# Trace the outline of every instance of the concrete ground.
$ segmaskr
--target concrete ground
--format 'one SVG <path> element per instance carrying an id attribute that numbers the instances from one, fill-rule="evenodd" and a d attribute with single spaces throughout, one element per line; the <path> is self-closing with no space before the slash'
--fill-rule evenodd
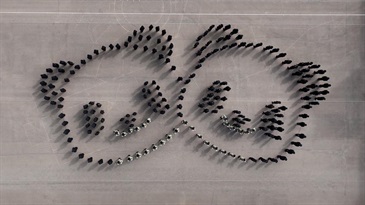
<path id="1" fill-rule="evenodd" d="M 201 0 L 161 1 L 114 0 L 95 1 L 68 0 L 64 1 L 48 0 L 0 0 L 0 204 L 225 204 L 335 204 L 358 205 L 365 203 L 365 151 L 364 127 L 365 123 L 365 25 L 365 2 L 361 0 L 333 1 L 265 0 L 259 1 Z M 144 103 L 136 94 L 145 80 L 156 80 L 161 86 L 161 91 L 172 103 L 179 86 L 174 83 L 177 77 L 190 75 L 193 62 L 191 47 L 197 36 L 204 32 L 210 24 L 230 24 L 239 29 L 247 42 L 260 42 L 280 48 L 293 62 L 312 61 L 327 70 L 332 86 L 326 101 L 308 112 L 307 127 L 299 128 L 294 126 L 300 105 L 294 92 L 298 88 L 287 79 L 279 61 L 275 61 L 256 50 L 223 53 L 206 62 L 192 83 L 187 86 L 188 91 L 183 102 L 185 117 L 196 128 L 195 132 L 184 131 L 157 151 L 120 167 L 85 163 L 69 152 L 73 146 L 78 146 L 80 151 L 96 159 L 114 159 L 134 153 L 154 143 L 180 123 L 174 108 L 166 116 L 153 117 L 151 125 L 134 136 L 123 139 L 112 139 L 111 133 L 118 123 L 119 118 L 134 111 L 141 113 L 137 117 L 149 117 L 151 112 L 145 111 Z M 64 108 L 74 141 L 71 145 L 66 143 L 56 111 L 43 103 L 39 93 L 39 75 L 54 62 L 62 60 L 78 61 L 96 48 L 113 43 L 122 43 L 133 30 L 151 24 L 158 25 L 173 36 L 174 50 L 170 63 L 177 66 L 177 71 L 168 73 L 169 66 L 155 66 L 150 59 L 126 50 L 103 56 L 90 62 L 72 78 L 66 88 Z M 248 117 L 256 119 L 264 106 L 274 100 L 279 100 L 290 109 L 285 111 L 283 141 L 265 140 L 257 134 L 239 136 L 226 134 L 226 130 L 217 123 L 220 115 L 239 109 Z M 194 138 L 194 133 L 200 133 L 208 140 L 222 148 L 243 156 L 264 157 L 276 156 L 285 148 L 293 135 L 299 132 L 305 133 L 309 138 L 301 140 L 303 147 L 295 149 L 296 154 L 289 156 L 287 162 L 264 164 L 243 163 L 223 156 L 205 148 Z M 225 109 L 217 115 L 201 115 L 195 106 L 204 91 L 215 80 L 225 80 L 232 88 L 223 104 Z M 105 128 L 100 136 L 91 138 L 83 134 L 79 114 L 83 104 L 91 101 L 101 102 L 105 111 Z"/>

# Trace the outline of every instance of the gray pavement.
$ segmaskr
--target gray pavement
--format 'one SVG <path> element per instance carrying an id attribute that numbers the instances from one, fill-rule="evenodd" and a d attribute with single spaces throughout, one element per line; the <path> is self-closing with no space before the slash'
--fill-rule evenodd
<path id="1" fill-rule="evenodd" d="M 211 1 L 207 0 L 181 1 L 86 1 L 26 0 L 22 1 L 0 0 L 0 204 L 249 204 L 335 204 L 358 205 L 365 203 L 365 154 L 364 149 L 365 101 L 365 26 L 364 1 L 276 1 L 272 0 L 254 1 Z M 146 80 L 157 80 L 163 93 L 169 100 L 175 97 L 177 86 L 173 83 L 177 77 L 188 75 L 195 59 L 190 58 L 192 42 L 211 25 L 221 23 L 238 28 L 248 42 L 259 42 L 277 47 L 288 54 L 287 58 L 295 62 L 312 61 L 326 69 L 332 85 L 327 100 L 308 112 L 311 117 L 305 120 L 308 126 L 304 128 L 292 127 L 299 104 L 293 93 L 298 87 L 292 86 L 286 80 L 278 61 L 271 61 L 256 50 L 221 54 L 205 63 L 205 67 L 197 71 L 197 78 L 187 86 L 188 91 L 183 102 L 185 117 L 196 128 L 196 132 L 185 131 L 157 151 L 123 166 L 117 167 L 100 166 L 95 163 L 89 164 L 70 153 L 71 147 L 76 146 L 86 154 L 93 156 L 95 160 L 122 157 L 143 149 L 161 138 L 180 122 L 173 110 L 165 116 L 154 117 L 150 126 L 132 137 L 114 141 L 110 139 L 111 132 L 122 115 L 140 110 L 138 117 L 149 116 L 135 93 Z M 66 89 L 63 111 L 67 116 L 74 141 L 71 145 L 66 143 L 57 119 L 57 113 L 42 103 L 38 90 L 39 75 L 54 62 L 65 60 L 77 61 L 101 46 L 123 42 L 133 30 L 151 24 L 158 25 L 173 36 L 174 50 L 171 62 L 178 67 L 176 72 L 167 72 L 169 66 L 155 67 L 150 60 L 124 50 L 114 55 L 106 55 L 90 62 L 72 78 Z M 254 120 L 262 108 L 273 100 L 281 100 L 288 108 L 284 120 L 286 130 L 281 141 L 260 140 L 259 135 L 229 136 L 216 123 L 220 114 L 228 114 L 231 110 L 238 109 Z M 220 147 L 243 156 L 268 157 L 278 155 L 296 132 L 304 132 L 309 138 L 301 140 L 303 147 L 296 149 L 296 154 L 288 157 L 288 161 L 276 164 L 263 164 L 241 163 L 203 148 L 194 137 L 194 133 L 200 133 L 207 139 Z M 226 80 L 232 88 L 224 105 L 225 109 L 218 115 L 201 116 L 194 107 L 204 91 L 215 80 Z M 78 114 L 83 104 L 91 101 L 102 102 L 106 117 L 105 129 L 99 137 L 86 138 L 80 130 Z"/>

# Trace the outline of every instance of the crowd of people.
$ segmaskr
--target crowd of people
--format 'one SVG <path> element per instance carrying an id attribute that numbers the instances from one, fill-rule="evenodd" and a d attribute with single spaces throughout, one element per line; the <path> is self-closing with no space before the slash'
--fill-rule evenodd
<path id="1" fill-rule="evenodd" d="M 226 96 L 222 96 L 220 95 L 224 92 L 229 92 L 231 89 L 226 81 L 223 81 L 215 80 L 210 87 L 208 87 L 206 91 L 206 95 L 202 98 L 198 104 L 198 106 L 203 112 L 204 113 L 211 113 L 215 114 L 219 112 L 219 110 L 225 109 L 224 108 L 224 106 L 220 104 L 220 102 L 224 102 L 228 99 Z"/>
<path id="2" fill-rule="evenodd" d="M 158 26 L 151 25 L 146 28 L 142 26 L 132 32 L 123 43 L 104 45 L 99 49 L 95 49 L 78 63 L 62 60 L 58 63 L 53 63 L 51 68 L 47 68 L 45 73 L 41 74 L 40 88 L 44 101 L 48 102 L 51 107 L 61 110 L 65 99 L 63 94 L 66 93 L 65 85 L 70 82 L 70 79 L 90 61 L 103 54 L 124 49 L 128 49 L 133 52 L 139 50 L 146 55 L 152 56 L 162 67 L 171 62 L 170 58 L 173 53 L 174 44 L 172 42 L 172 36 Z M 225 25 L 212 25 L 200 35 L 197 38 L 193 44 L 192 49 L 196 49 L 194 53 L 194 72 L 190 73 L 185 77 L 179 76 L 175 82 L 181 86 L 176 100 L 176 114 L 180 119 L 184 117 L 182 102 L 187 94 L 187 87 L 196 77 L 199 69 L 203 68 L 205 62 L 221 52 L 236 49 L 255 49 L 266 55 L 271 55 L 273 59 L 278 60 L 286 57 L 287 53 L 283 52 L 271 45 L 264 46 L 262 42 L 256 43 L 244 41 L 243 35 L 229 24 Z M 309 110 L 324 100 L 329 93 L 327 89 L 332 86 L 327 82 L 331 79 L 325 75 L 326 70 L 320 68 L 321 66 L 312 62 L 302 62 L 295 64 L 289 59 L 284 59 L 279 62 L 282 67 L 300 87 L 297 91 L 303 104 L 300 109 Z M 221 116 L 222 124 L 229 130 L 243 134 L 247 134 L 259 131 L 264 135 L 275 140 L 282 140 L 284 111 L 289 109 L 278 101 L 274 101 L 265 106 L 267 110 L 263 112 L 260 120 L 261 124 L 258 129 L 252 128 L 243 128 L 251 119 L 247 118 L 238 110 L 233 110 L 234 117 Z M 208 114 L 214 114 L 225 108 L 221 103 L 227 100 L 227 96 L 220 96 L 224 92 L 229 92 L 231 88 L 226 81 L 215 80 L 207 90 L 206 96 L 202 98 L 198 105 L 202 112 Z M 142 97 L 147 100 L 147 104 L 154 113 L 164 115 L 171 106 L 163 95 L 157 82 L 153 80 L 152 82 L 146 81 L 141 89 Z M 88 134 L 99 135 L 104 128 L 102 124 L 105 120 L 102 116 L 105 110 L 98 110 L 102 104 L 91 101 L 84 106 L 85 122 L 84 126 Z M 180 133 L 179 127 L 174 127 L 171 132 L 167 134 L 157 142 L 147 148 L 125 157 L 120 157 L 115 160 L 111 159 L 100 159 L 96 162 L 102 165 L 105 161 L 110 165 L 114 164 L 121 165 L 125 161 L 130 162 L 156 150 L 170 140 L 174 134 Z M 244 162 L 250 161 L 267 163 L 271 162 L 286 161 L 287 157 L 282 154 L 271 157 L 245 157 L 222 149 L 212 143 L 200 134 L 195 135 L 204 144 L 224 155 L 239 159 Z M 145 127 L 151 122 L 150 118 L 143 121 L 141 125 L 136 125 L 136 111 L 120 119 L 120 123 L 125 125 L 125 131 L 113 130 L 116 136 L 124 137 Z M 296 140 L 291 141 L 282 151 L 288 154 L 295 154 L 294 147 L 301 147 L 302 143 L 298 140 L 306 139 L 306 135 L 302 133 L 295 134 Z M 69 122 L 65 119 L 66 115 L 62 112 L 57 115 L 61 122 L 61 126 L 66 128 L 62 131 L 64 135 L 72 135 L 71 130 L 67 127 Z M 296 122 L 296 126 L 303 127 L 307 126 L 305 119 L 309 118 L 309 113 L 301 113 L 296 118 L 302 120 Z M 85 158 L 86 154 L 80 151 L 75 145 L 70 151 L 78 154 L 79 159 Z M 87 163 L 93 162 L 93 157 L 87 156 Z M 68 137 L 66 141 L 71 144 L 74 137 Z M 175 71 L 177 66 L 173 65 L 168 70 Z M 195 126 L 187 126 L 190 130 L 195 131 Z M 181 124 L 187 125 L 187 121 L 183 119 Z"/>
<path id="3" fill-rule="evenodd" d="M 263 47 L 260 54 L 271 55 L 276 60 L 286 57 L 288 53 L 282 52 L 280 54 L 280 49 L 270 45 L 264 46 L 262 42 L 256 43 L 242 41 L 243 35 L 238 33 L 238 29 L 233 29 L 230 24 L 226 25 L 220 24 L 218 25 L 212 25 L 200 35 L 193 44 L 193 49 L 196 49 L 195 56 L 199 58 L 194 67 L 197 70 L 203 68 L 203 64 L 209 59 L 213 58 L 217 53 L 234 49 L 256 49 Z M 289 59 L 285 59 L 280 62 L 280 67 L 286 71 L 286 74 L 291 76 L 291 79 L 295 81 L 298 86 L 303 86 L 297 90 L 303 103 L 300 108 L 310 110 L 314 106 L 320 104 L 320 101 L 326 100 L 325 95 L 329 94 L 328 90 L 323 88 L 328 88 L 332 85 L 326 82 L 331 78 L 324 75 L 327 71 L 323 69 L 319 69 L 321 66 L 312 62 L 302 62 L 295 64 Z M 260 121 L 264 124 L 257 128 L 264 133 L 263 135 L 276 140 L 281 140 L 284 138 L 279 134 L 273 134 L 273 132 L 283 133 L 285 129 L 281 126 L 285 125 L 283 121 L 284 116 L 283 112 L 288 109 L 286 106 L 282 105 L 280 101 L 274 101 L 270 104 L 265 106 L 267 110 L 263 112 Z M 260 161 L 265 163 L 272 162 L 278 162 L 278 160 L 287 160 L 286 156 L 282 155 L 278 155 L 273 157 L 244 157 L 219 148 L 207 140 L 203 138 L 201 134 L 196 134 L 197 138 L 201 139 L 204 144 L 221 153 L 245 161 L 251 161 L 256 162 Z M 204 109 L 203 112 L 209 113 L 209 110 L 204 107 L 216 104 L 209 99 L 214 98 L 215 87 L 210 87 L 209 92 L 198 105 L 198 107 Z M 239 123 L 230 123 L 225 115 L 221 117 L 223 125 L 231 130 L 237 131 L 241 133 L 250 133 L 254 130 L 248 127 L 246 132 L 239 125 Z M 291 141 L 288 147 L 284 148 L 283 152 L 290 154 L 295 154 L 294 147 L 301 147 L 302 143 L 298 141 Z M 306 113 L 301 113 L 296 117 L 302 121 L 297 121 L 296 125 L 300 127 L 306 127 L 307 123 L 303 120 L 310 116 Z M 184 86 L 191 82 L 190 78 L 184 81 L 184 77 L 178 77 L 177 81 L 184 82 Z M 307 137 L 302 133 L 298 133 L 293 136 L 303 139 Z M 235 118 L 236 122 L 241 122 L 244 120 Z M 189 75 L 191 75 L 196 76 L 196 72 Z M 210 112 L 215 113 L 215 108 Z M 215 81 L 217 85 L 221 81 Z M 303 93 L 309 93 L 303 97 Z M 204 43 L 204 39 L 207 39 Z"/>
<path id="4" fill-rule="evenodd" d="M 45 73 L 40 74 L 40 91 L 43 95 L 43 100 L 50 103 L 48 104 L 52 107 L 60 110 L 64 107 L 63 103 L 66 97 L 60 95 L 66 92 L 65 85 L 71 81 L 70 79 L 90 61 L 100 56 L 112 51 L 118 51 L 123 49 L 119 43 L 114 44 L 104 45 L 99 49 L 94 49 L 92 53 L 86 55 L 86 58 L 82 59 L 77 63 L 62 60 L 57 63 L 52 63 L 52 67 L 45 69 Z M 131 48 L 135 50 L 142 48 L 145 55 L 150 49 L 150 55 L 155 56 L 158 61 L 163 61 L 165 65 L 171 62 L 170 57 L 173 53 L 174 44 L 170 42 L 172 41 L 172 35 L 166 35 L 166 30 L 161 30 L 159 26 L 150 25 L 147 29 L 143 26 L 133 32 L 122 45 L 126 49 Z M 83 106 L 84 122 L 84 129 L 89 136 L 93 133 L 97 136 L 104 128 L 103 124 L 106 120 L 101 116 L 106 112 L 103 110 L 98 110 L 102 105 L 91 100 L 89 103 Z M 160 91 L 160 87 L 154 80 L 150 83 L 146 81 L 142 90 L 143 96 L 146 99 L 152 95 L 147 104 L 152 108 L 153 112 L 163 115 L 170 107 L 170 105 Z M 124 131 L 114 130 L 114 135 L 123 137 L 138 131 L 146 127 L 151 122 L 151 118 L 148 118 L 138 126 L 135 124 L 137 112 L 133 112 L 120 119 L 120 122 L 125 124 L 128 128 Z M 65 119 L 67 114 L 60 112 L 57 118 L 64 120 L 60 122 L 61 126 L 66 128 L 62 131 L 65 136 L 69 136 L 66 140 L 67 143 L 72 143 L 74 138 L 69 135 L 73 134 L 68 126 L 69 122 Z M 169 134 L 149 148 L 145 148 L 142 152 L 137 152 L 132 156 L 137 157 L 149 154 L 149 150 L 157 150 L 157 145 L 163 145 L 171 138 Z M 124 159 L 119 158 L 115 160 L 111 159 L 106 160 L 100 159 L 96 162 L 99 164 L 106 162 L 110 165 L 114 164 L 121 165 Z M 84 159 L 87 154 L 80 152 L 79 147 L 75 146 L 71 148 L 71 152 L 75 153 L 79 152 L 78 159 Z M 93 157 L 89 156 L 86 160 L 89 164 L 93 162 Z M 176 71 L 176 66 L 172 65 L 169 71 Z M 126 160 L 131 161 L 131 155 L 127 155 Z M 182 104 L 178 104 L 177 108 L 182 110 Z M 175 128 L 173 133 L 178 133 Z M 182 101 L 183 96 L 179 97 Z"/>

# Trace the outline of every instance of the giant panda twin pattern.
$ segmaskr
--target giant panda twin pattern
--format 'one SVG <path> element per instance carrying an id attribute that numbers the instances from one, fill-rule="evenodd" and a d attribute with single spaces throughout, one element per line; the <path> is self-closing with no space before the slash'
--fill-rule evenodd
<path id="1" fill-rule="evenodd" d="M 295 109 L 300 109 L 298 115 L 293 117 L 292 121 L 295 121 L 297 126 L 304 127 L 308 125 L 303 121 L 310 116 L 302 112 L 320 104 L 321 100 L 326 100 L 325 95 L 329 94 L 328 88 L 331 84 L 321 81 L 328 81 L 330 77 L 324 76 L 326 70 L 320 69 L 320 65 L 309 62 L 302 62 L 294 63 L 289 59 L 283 59 L 288 55 L 272 45 L 265 45 L 261 42 L 246 42 L 243 35 L 239 33 L 238 29 L 228 25 L 218 24 L 220 25 L 212 25 L 194 40 L 191 47 L 191 67 L 185 77 L 181 76 L 176 79 L 174 93 L 170 96 L 164 94 L 165 90 L 156 80 L 141 82 L 141 101 L 145 101 L 150 112 L 150 117 L 143 119 L 138 119 L 139 123 L 134 125 L 136 112 L 128 114 L 119 121 L 128 125 L 121 131 L 117 129 L 114 132 L 115 137 L 125 137 L 139 131 L 144 128 L 149 129 L 154 129 L 153 122 L 156 117 L 165 117 L 167 112 L 175 112 L 175 118 L 181 118 L 180 122 L 171 127 L 171 131 L 167 133 L 154 143 L 141 148 L 137 148 L 137 151 L 126 156 L 95 160 L 97 164 L 123 165 L 140 158 L 144 158 L 152 152 L 158 150 L 160 146 L 166 146 L 172 138 L 184 129 L 196 132 L 193 140 L 199 140 L 202 146 L 207 146 L 208 151 L 212 151 L 245 163 L 276 163 L 287 160 L 287 156 L 295 153 L 295 148 L 303 146 L 301 141 L 307 137 L 304 133 L 297 133 L 293 136 L 283 136 L 286 124 L 282 119 L 288 108 L 279 101 L 273 101 L 263 108 L 262 115 L 258 121 L 251 122 L 250 116 L 245 116 L 242 108 L 238 107 L 232 111 L 225 111 L 223 104 L 228 98 L 228 93 L 231 89 L 226 81 L 215 80 L 206 90 L 203 96 L 195 106 L 202 115 L 214 115 L 221 113 L 217 118 L 223 126 L 217 126 L 223 132 L 230 132 L 234 135 L 241 135 L 252 134 L 259 135 L 276 140 L 281 140 L 288 137 L 294 139 L 274 156 L 266 156 L 254 157 L 247 153 L 234 153 L 208 140 L 198 132 L 198 130 L 185 119 L 184 104 L 184 97 L 189 95 L 190 84 L 196 79 L 205 67 L 206 63 L 217 55 L 229 52 L 250 51 L 255 50 L 270 61 L 276 60 L 281 62 L 279 67 L 295 84 L 302 84 L 302 87 L 293 94 L 300 102 Z M 149 60 L 162 72 L 173 72 L 180 70 L 174 65 L 170 65 L 174 47 L 173 36 L 167 34 L 167 31 L 157 26 L 151 25 L 147 27 L 141 26 L 139 30 L 135 30 L 124 42 L 112 43 L 99 49 L 95 49 L 83 59 L 76 63 L 62 60 L 58 63 L 52 63 L 52 68 L 47 68 L 41 76 L 39 91 L 44 95 L 43 100 L 60 113 L 56 116 L 63 120 L 60 124 L 64 127 L 63 134 L 68 136 L 65 141 L 71 145 L 76 134 L 69 128 L 66 114 L 62 113 L 63 103 L 66 99 L 62 95 L 79 71 L 86 68 L 88 63 L 98 57 L 108 53 L 131 52 L 140 52 L 140 56 Z M 103 132 L 107 132 L 102 123 L 106 120 L 103 115 L 105 110 L 101 110 L 98 116 L 87 116 L 84 121 L 87 134 L 99 135 Z M 78 158 L 89 163 L 93 162 L 93 156 L 87 156 L 78 147 L 74 146 L 71 151 L 78 154 Z M 84 105 L 84 114 L 90 113 L 95 114 L 95 109 L 90 109 L 96 103 L 92 101 Z M 96 108 L 102 107 L 98 102 Z M 233 85 L 236 82 L 228 82 Z"/>

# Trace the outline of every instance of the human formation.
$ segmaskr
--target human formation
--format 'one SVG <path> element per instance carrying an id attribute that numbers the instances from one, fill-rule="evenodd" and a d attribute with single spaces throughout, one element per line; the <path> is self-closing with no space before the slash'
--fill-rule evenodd
<path id="1" fill-rule="evenodd" d="M 121 125 L 120 127 L 123 127 L 123 131 L 118 130 L 120 129 L 115 129 L 113 132 L 116 137 L 125 137 L 134 133 L 134 132 L 138 132 L 142 129 L 147 127 L 150 122 L 151 124 L 151 120 L 152 119 L 148 118 L 143 122 L 139 125 L 137 125 L 135 124 L 137 119 L 136 120 L 137 112 L 133 112 L 132 114 L 127 114 L 119 120 L 119 121 Z"/>
<path id="2" fill-rule="evenodd" d="M 201 99 L 198 105 L 199 108 L 205 113 L 212 113 L 216 114 L 217 113 L 225 107 L 219 103 L 226 101 L 228 98 L 222 94 L 225 92 L 229 92 L 231 89 L 226 81 L 221 81 L 217 80 L 213 82 L 211 86 L 207 88 L 207 92 L 205 96 Z M 182 88 L 185 89 L 186 91 L 186 88 Z"/>
<path id="3" fill-rule="evenodd" d="M 197 132 L 194 126 L 184 119 L 184 113 L 183 104 L 185 97 L 188 93 L 189 84 L 198 76 L 200 70 L 204 68 L 204 63 L 212 59 L 220 53 L 234 50 L 244 50 L 253 49 L 280 62 L 280 69 L 284 70 L 287 76 L 300 87 L 297 91 L 301 103 L 300 107 L 301 111 L 296 117 L 296 127 L 307 127 L 306 119 L 310 117 L 308 111 L 325 100 L 331 86 L 329 77 L 325 75 L 326 71 L 318 64 L 311 62 L 300 62 L 295 64 L 292 60 L 286 58 L 288 54 L 271 45 L 265 45 L 261 42 L 256 43 L 247 41 L 237 28 L 233 28 L 230 24 L 212 25 L 200 35 L 196 39 L 192 46 L 193 54 L 193 71 L 185 76 L 180 76 L 176 79 L 177 95 L 176 99 L 171 99 L 171 103 L 163 94 L 161 87 L 156 80 L 144 82 L 140 91 L 141 99 L 145 101 L 152 113 L 163 116 L 171 107 L 176 113 L 176 117 L 182 119 L 179 123 L 172 127 L 170 132 L 162 136 L 158 141 L 140 150 L 125 156 L 106 159 L 96 159 L 81 150 L 76 146 L 72 146 L 71 152 L 77 154 L 79 159 L 91 163 L 114 165 L 121 165 L 143 157 L 157 150 L 168 142 L 183 129 L 188 128 L 191 132 Z M 66 141 L 71 144 L 75 135 L 69 128 L 66 114 L 62 111 L 67 85 L 80 70 L 85 69 L 88 62 L 109 52 L 119 52 L 126 50 L 133 52 L 140 52 L 154 60 L 160 68 L 167 68 L 170 72 L 177 69 L 175 65 L 167 66 L 171 61 L 174 45 L 172 41 L 172 36 L 158 26 L 151 25 L 147 27 L 142 26 L 131 33 L 123 43 L 104 45 L 99 49 L 95 49 L 77 63 L 62 60 L 58 63 L 53 63 L 41 76 L 39 91 L 43 94 L 43 100 L 49 103 L 52 108 L 57 109 L 61 125 L 64 127 L 63 134 L 67 136 Z M 257 127 L 248 127 L 251 121 L 242 111 L 236 109 L 219 117 L 224 128 L 228 132 L 233 132 L 241 135 L 256 133 L 260 133 L 269 139 L 280 140 L 284 138 L 285 123 L 283 120 L 285 112 L 288 108 L 279 101 L 273 101 L 265 106 L 265 111 L 263 111 Z M 296 133 L 292 141 L 278 154 L 274 156 L 251 156 L 247 153 L 236 154 L 213 143 L 200 134 L 195 133 L 194 137 L 211 150 L 244 162 L 263 163 L 286 161 L 288 155 L 295 154 L 295 148 L 302 147 L 303 140 L 308 137 L 303 133 Z M 232 89 L 226 81 L 216 80 L 206 90 L 205 94 L 196 105 L 203 115 L 216 114 L 224 110 L 223 102 L 227 100 L 226 94 Z M 82 107 L 85 132 L 89 135 L 100 135 L 104 128 L 105 119 L 102 115 L 106 112 L 101 109 L 101 103 L 91 101 Z M 112 131 L 115 137 L 126 137 L 147 127 L 153 120 L 152 118 L 138 119 L 138 113 L 134 111 L 121 117 L 119 121 L 119 128 Z"/>
<path id="4" fill-rule="evenodd" d="M 243 127 L 247 122 L 251 122 L 251 119 L 243 115 L 241 111 L 237 110 L 233 110 L 232 113 L 229 114 L 228 117 L 226 115 L 222 115 L 220 118 L 222 122 L 222 125 L 226 127 L 231 131 L 241 134 L 241 135 L 246 134 L 250 134 L 255 132 L 256 130 L 256 128 L 249 128 L 243 129 Z"/>
<path id="5" fill-rule="evenodd" d="M 134 30 L 132 34 L 122 43 L 103 45 L 99 49 L 95 49 L 78 62 L 68 61 L 62 60 L 57 63 L 52 63 L 51 67 L 45 69 L 45 73 L 41 74 L 40 86 L 39 90 L 43 95 L 43 100 L 49 102 L 49 106 L 59 111 L 58 118 L 61 119 L 61 124 L 64 129 L 62 132 L 64 136 L 69 136 L 65 139 L 67 143 L 73 143 L 75 135 L 68 126 L 67 116 L 62 110 L 65 98 L 63 95 L 66 91 L 65 87 L 77 73 L 87 67 L 87 63 L 110 52 L 119 52 L 126 48 L 136 52 L 139 50 L 146 55 L 154 59 L 160 67 L 164 67 L 171 62 L 170 57 L 173 53 L 174 44 L 172 42 L 172 36 L 167 34 L 166 30 L 162 29 L 158 26 L 151 25 L 147 28 L 141 26 L 138 30 Z M 122 158 L 120 157 L 113 159 L 100 159 L 94 160 L 94 158 L 83 152 L 76 145 L 71 148 L 72 153 L 77 153 L 80 160 L 86 159 L 86 162 L 91 163 L 95 162 L 99 164 L 120 165 L 125 161 L 131 162 L 134 158 L 136 159 L 157 150 L 159 146 L 166 144 L 176 134 L 180 132 L 179 127 L 175 127 L 168 133 L 155 143 L 148 147 Z M 87 104 L 83 105 L 83 128 L 87 134 L 97 136 L 104 130 L 104 126 L 105 118 L 102 117 L 105 111 L 101 109 L 102 104 L 91 101 Z M 165 97 L 160 90 L 160 87 L 154 79 L 152 82 L 145 81 L 141 92 L 144 99 L 148 100 L 147 104 L 153 112 L 162 115 L 171 108 Z M 117 129 L 113 130 L 115 137 L 125 137 L 141 130 L 146 127 L 152 122 L 151 118 L 137 120 L 137 111 L 130 114 L 127 114 L 119 120 L 121 130 Z M 172 65 L 168 71 L 176 71 L 176 66 Z M 182 110 L 182 104 L 176 106 Z"/>
<path id="6" fill-rule="evenodd" d="M 164 94 L 160 91 L 160 87 L 155 80 L 152 80 L 152 82 L 146 81 L 144 82 L 143 87 L 141 91 L 142 95 L 145 100 L 148 100 L 147 105 L 151 108 L 154 113 L 158 113 L 162 115 L 163 115 L 167 112 L 166 111 L 170 109 L 170 104 L 168 104 L 167 99 L 162 95 Z"/>
<path id="7" fill-rule="evenodd" d="M 195 63 L 192 67 L 196 70 L 185 77 L 178 77 L 177 81 L 185 83 L 180 85 L 186 89 L 187 84 L 192 82 L 190 75 L 197 76 L 200 69 L 204 68 L 204 63 L 213 58 L 220 53 L 231 51 L 234 49 L 239 50 L 257 50 L 262 55 L 266 55 L 279 62 L 280 68 L 298 85 L 302 87 L 297 90 L 300 99 L 302 103 L 301 108 L 302 112 L 295 117 L 297 127 L 307 127 L 305 120 L 310 115 L 304 111 L 314 108 L 313 106 L 319 105 L 321 101 L 326 100 L 324 96 L 329 94 L 328 88 L 332 86 L 327 82 L 331 79 L 325 75 L 326 70 L 320 68 L 321 66 L 312 62 L 300 62 L 295 65 L 291 59 L 285 59 L 288 53 L 280 52 L 280 49 L 270 45 L 265 45 L 261 42 L 256 43 L 244 41 L 244 36 L 240 34 L 238 29 L 234 28 L 229 24 L 226 25 L 220 24 L 218 25 L 212 25 L 200 35 L 196 39 L 192 47 L 195 52 Z M 243 129 L 242 126 L 247 119 L 238 109 L 232 112 L 241 116 L 232 118 L 232 123 L 225 115 L 221 116 L 222 125 L 232 131 L 242 134 L 249 134 L 257 131 L 268 138 L 276 140 L 282 140 L 284 136 L 282 136 L 285 130 L 283 120 L 285 111 L 288 109 L 281 101 L 274 101 L 265 106 L 265 110 L 262 114 L 258 128 L 249 128 Z M 256 157 L 240 154 L 235 154 L 219 147 L 204 139 L 201 134 L 196 134 L 197 139 L 201 140 L 201 142 L 214 150 L 245 162 L 250 161 L 267 163 L 271 162 L 286 161 L 287 157 L 282 152 L 291 155 L 295 153 L 295 147 L 302 147 L 300 140 L 307 138 L 304 133 L 297 133 L 293 135 L 296 139 L 290 142 L 288 147 L 285 147 L 278 155 L 266 157 L 262 156 Z M 210 95 L 203 98 L 203 102 L 209 102 L 208 97 L 214 94 L 208 93 Z M 206 105 L 200 102 L 197 106 L 204 109 Z M 217 80 L 213 84 L 217 85 L 221 82 Z M 215 91 L 212 86 L 209 91 Z M 216 112 L 214 108 L 212 113 Z M 204 110 L 208 113 L 210 111 Z"/>

